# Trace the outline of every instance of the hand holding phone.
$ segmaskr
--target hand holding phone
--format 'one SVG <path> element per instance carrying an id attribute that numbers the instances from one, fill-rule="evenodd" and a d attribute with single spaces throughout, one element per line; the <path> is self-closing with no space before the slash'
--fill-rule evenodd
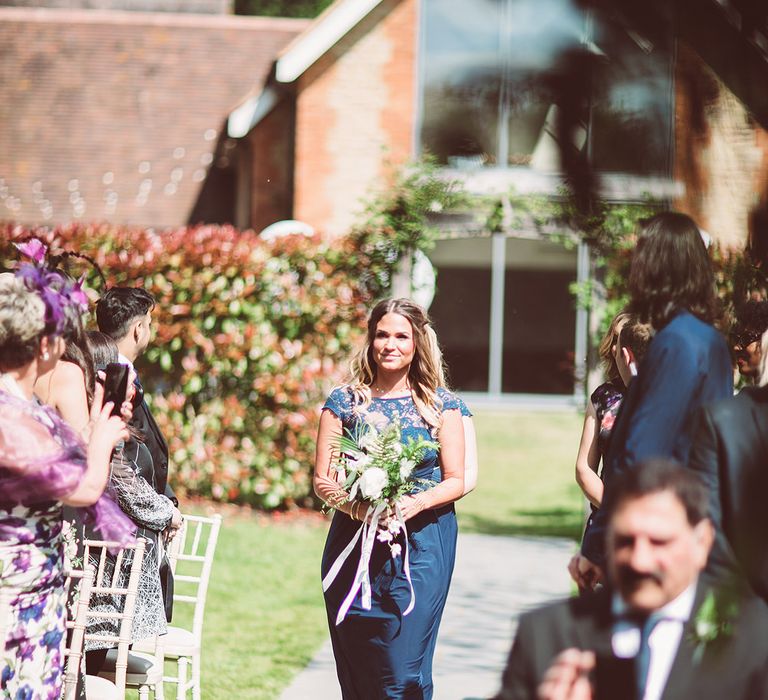
<path id="1" fill-rule="evenodd" d="M 110 415 L 115 416 L 120 416 L 122 405 L 126 398 L 128 386 L 129 372 L 129 366 L 119 363 L 111 363 L 106 366 L 104 386 L 104 404 L 111 401 L 113 404 Z"/>

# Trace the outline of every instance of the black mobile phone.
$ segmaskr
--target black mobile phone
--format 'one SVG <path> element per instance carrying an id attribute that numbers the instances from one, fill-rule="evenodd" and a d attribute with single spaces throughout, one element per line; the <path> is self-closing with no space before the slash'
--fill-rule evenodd
<path id="1" fill-rule="evenodd" d="M 597 653 L 594 674 L 594 700 L 636 700 L 637 691 L 635 664 L 633 658 L 619 658 L 612 654 L 603 654 Z"/>
<path id="2" fill-rule="evenodd" d="M 110 414 L 119 416 L 122 404 L 125 400 L 127 393 L 129 373 L 129 366 L 119 363 L 111 363 L 106 366 L 105 372 L 106 376 L 104 383 L 104 405 L 111 400 L 114 404 Z"/>

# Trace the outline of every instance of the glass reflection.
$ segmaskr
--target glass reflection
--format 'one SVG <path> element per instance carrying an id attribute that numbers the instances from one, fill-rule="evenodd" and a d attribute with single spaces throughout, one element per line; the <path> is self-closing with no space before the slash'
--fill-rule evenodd
<path id="1" fill-rule="evenodd" d="M 607 18 L 589 16 L 575 6 L 574 0 L 423 0 L 422 99 L 421 147 L 447 166 L 462 168 L 490 166 L 556 170 L 559 165 L 556 144 L 552 135 L 556 109 L 548 77 L 571 52 L 587 49 L 601 57 L 594 77 L 589 142 L 597 169 L 647 174 L 668 171 L 671 113 L 670 42 L 633 37 Z M 587 148 L 587 124 L 576 146 Z"/>

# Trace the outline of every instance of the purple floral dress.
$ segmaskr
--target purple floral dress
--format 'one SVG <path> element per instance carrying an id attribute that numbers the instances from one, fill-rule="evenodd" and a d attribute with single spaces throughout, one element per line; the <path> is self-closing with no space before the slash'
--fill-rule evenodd
<path id="1" fill-rule="evenodd" d="M 11 600 L 11 617 L 0 657 L 0 698 L 16 700 L 59 700 L 63 686 L 63 648 L 65 639 L 66 595 L 64 585 L 61 499 L 73 492 L 80 482 L 86 467 L 85 449 L 79 438 L 52 410 L 0 391 L 0 586 L 12 588 L 19 592 Z M 131 541 L 134 528 L 110 498 L 103 496 L 85 513 L 105 538 L 125 542 Z"/>

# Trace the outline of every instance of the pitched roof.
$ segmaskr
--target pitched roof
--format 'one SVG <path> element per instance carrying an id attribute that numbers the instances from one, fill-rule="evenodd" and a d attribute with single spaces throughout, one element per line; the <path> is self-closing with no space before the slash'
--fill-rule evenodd
<path id="1" fill-rule="evenodd" d="M 382 0 L 336 0 L 304 31 L 282 51 L 276 65 L 276 79 L 280 82 L 289 83 L 295 80 L 382 2 Z"/>
<path id="2" fill-rule="evenodd" d="M 0 124 L 0 218 L 26 222 L 52 223 L 78 219 L 160 226 L 186 224 L 213 158 L 227 115 L 249 92 L 261 90 L 279 51 L 308 24 L 307 20 L 179 14 L 12 8 L 0 8 Z"/>

